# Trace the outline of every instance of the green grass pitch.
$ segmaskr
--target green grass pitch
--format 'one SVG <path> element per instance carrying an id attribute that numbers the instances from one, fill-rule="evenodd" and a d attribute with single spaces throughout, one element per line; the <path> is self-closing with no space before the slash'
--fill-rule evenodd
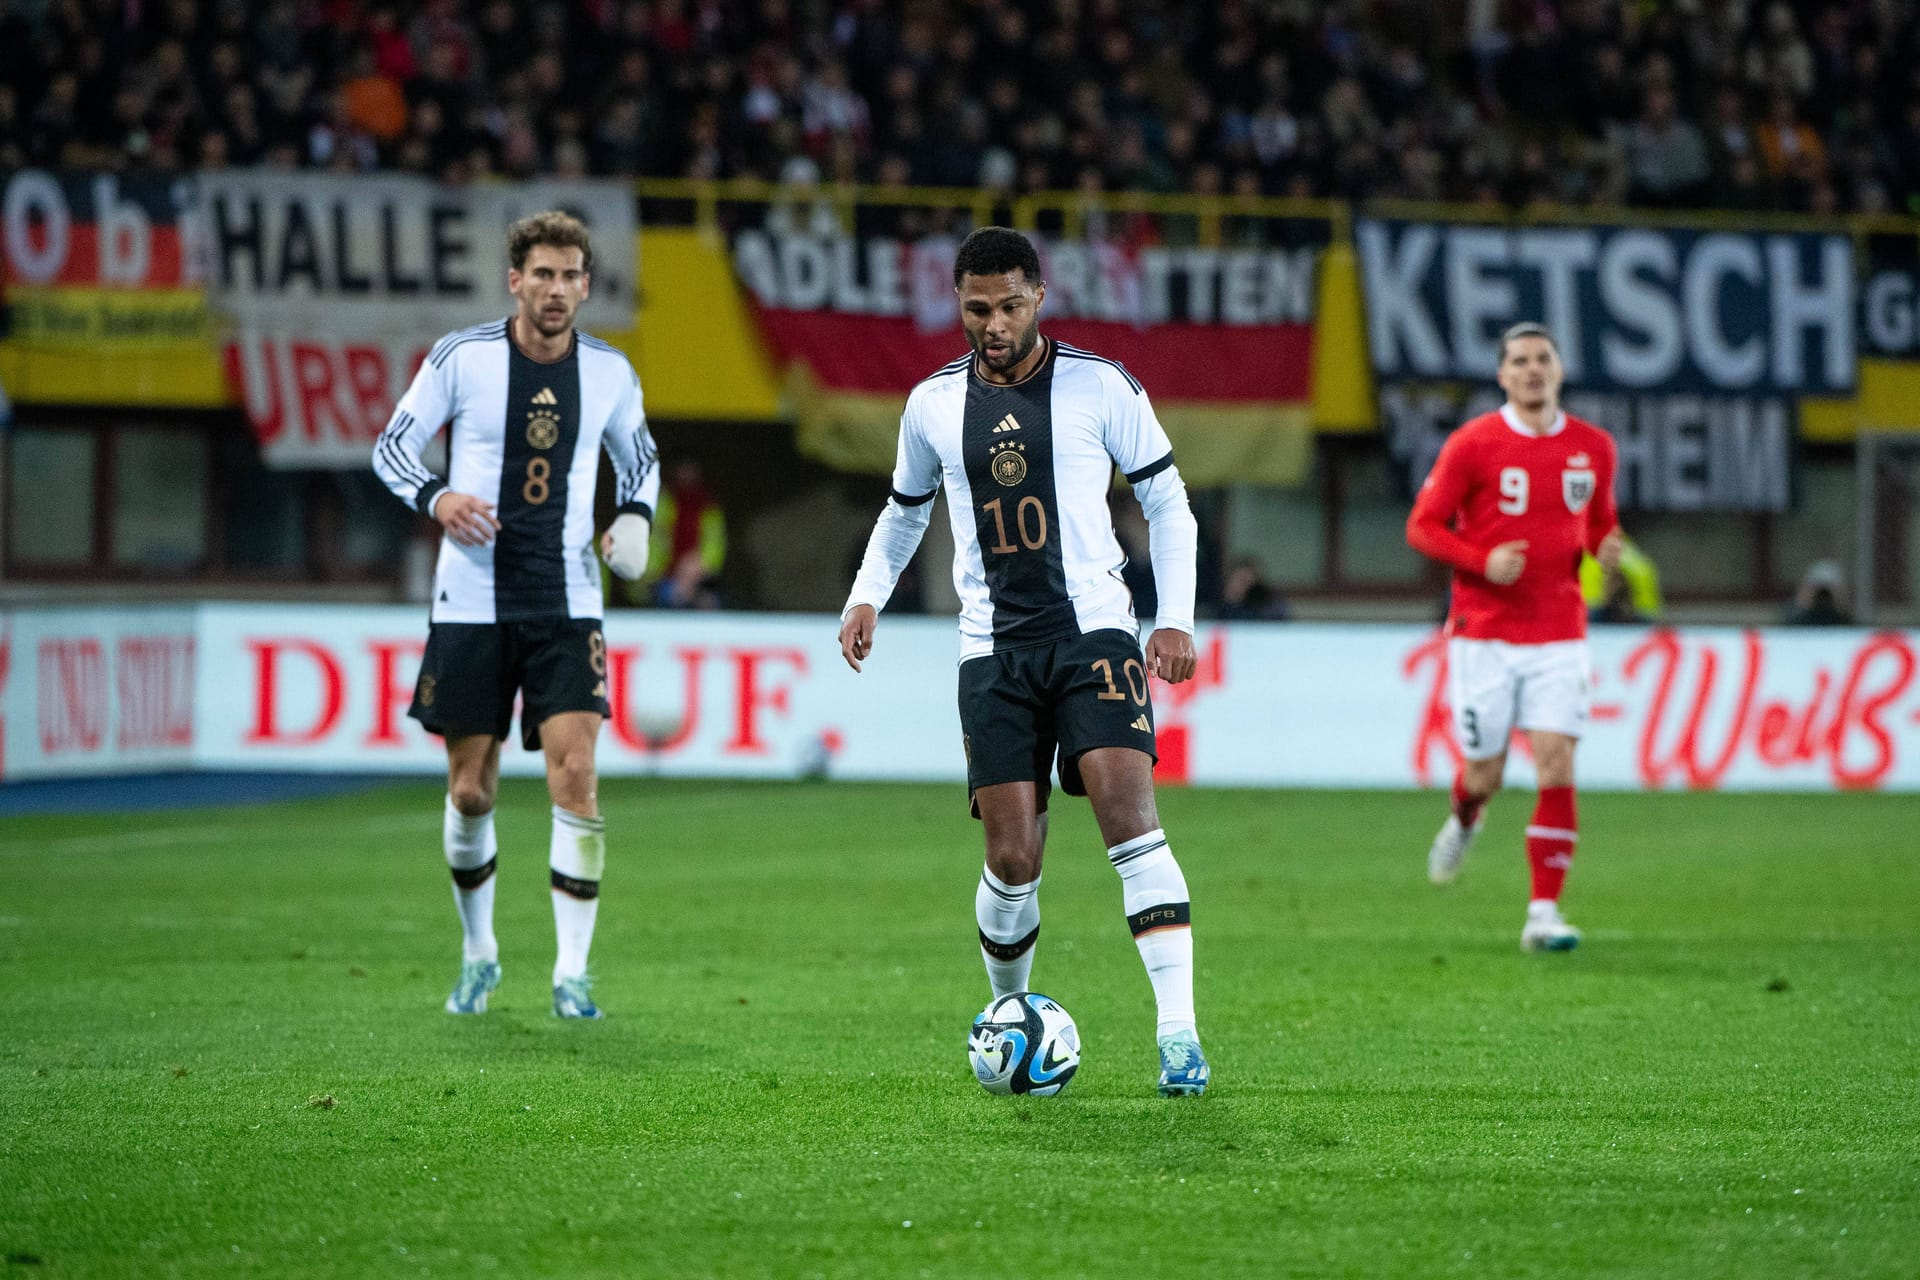
<path id="1" fill-rule="evenodd" d="M 1913 1277 L 1920 1269 L 1920 799 L 1884 796 L 1588 795 L 1567 909 L 1588 940 L 1569 956 L 1519 953 L 1527 796 L 1501 796 L 1461 883 L 1439 891 L 1424 882 L 1424 849 L 1445 808 L 1439 795 L 1170 791 L 1162 813 L 1194 894 L 1200 1019 L 1215 1084 L 1202 1100 L 1155 1097 L 1151 997 L 1085 804 L 1056 802 L 1035 982 L 1078 1018 L 1085 1066 L 1060 1099 L 990 1098 L 968 1075 L 964 1032 L 987 995 L 970 914 L 980 841 L 956 787 L 606 783 L 611 856 L 594 956 L 605 1023 L 560 1025 L 550 1016 L 546 799 L 535 783 L 503 787 L 499 915 L 506 980 L 484 1018 L 443 1014 L 459 948 L 439 839 L 441 789 L 423 782 L 268 808 L 0 822 L 0 1275 L 1243 1276 Z"/>

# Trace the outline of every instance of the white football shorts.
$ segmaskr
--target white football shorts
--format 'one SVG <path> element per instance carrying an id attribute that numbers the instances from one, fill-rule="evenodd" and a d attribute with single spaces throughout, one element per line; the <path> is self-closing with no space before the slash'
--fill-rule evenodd
<path id="1" fill-rule="evenodd" d="M 1469 760 L 1489 759 L 1505 752 L 1514 729 L 1547 731 L 1577 738 L 1583 734 L 1589 716 L 1591 683 L 1588 645 L 1584 639 L 1532 644 L 1515 644 L 1503 641 L 1454 638 L 1448 642 L 1448 691 L 1456 740 Z"/>

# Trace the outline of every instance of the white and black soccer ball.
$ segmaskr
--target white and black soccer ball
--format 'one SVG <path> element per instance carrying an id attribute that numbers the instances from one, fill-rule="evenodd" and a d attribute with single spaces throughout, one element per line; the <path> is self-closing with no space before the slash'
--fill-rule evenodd
<path id="1" fill-rule="evenodd" d="M 1059 1003 L 1040 993 L 1020 992 L 996 998 L 974 1020 L 968 1039 L 969 1062 L 979 1083 L 991 1093 L 1050 1096 L 1060 1093 L 1076 1073 L 1081 1058 L 1080 1037 L 1073 1019 Z"/>

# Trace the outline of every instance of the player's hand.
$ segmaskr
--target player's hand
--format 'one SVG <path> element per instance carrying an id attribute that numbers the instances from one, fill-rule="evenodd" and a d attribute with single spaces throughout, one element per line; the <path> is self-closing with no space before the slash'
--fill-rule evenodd
<path id="1" fill-rule="evenodd" d="M 1624 548 L 1624 536 L 1617 525 L 1603 538 L 1596 551 L 1596 558 L 1605 570 L 1614 570 L 1618 568 Z"/>
<path id="2" fill-rule="evenodd" d="M 839 640 L 843 658 L 856 673 L 862 669 L 861 662 L 871 653 L 877 622 L 877 612 L 871 605 L 861 604 L 851 609 L 843 620 L 839 634 Z"/>
<path id="3" fill-rule="evenodd" d="M 650 546 L 650 521 L 636 513 L 627 512 L 617 516 L 601 539 L 602 557 L 614 574 L 627 581 L 637 580 L 644 574 L 648 563 Z"/>
<path id="4" fill-rule="evenodd" d="M 501 527 L 493 505 L 475 496 L 447 490 L 434 500 L 433 517 L 457 544 L 469 547 L 481 547 L 490 544 Z"/>
<path id="5" fill-rule="evenodd" d="M 1197 662 L 1192 636 L 1175 628 L 1157 628 L 1150 636 L 1145 652 L 1147 671 L 1170 684 L 1179 684 L 1193 677 Z"/>
<path id="6" fill-rule="evenodd" d="M 1487 580 L 1497 585 L 1508 585 L 1518 580 L 1525 569 L 1527 540 L 1518 540 L 1499 544 L 1488 555 L 1484 571 Z"/>

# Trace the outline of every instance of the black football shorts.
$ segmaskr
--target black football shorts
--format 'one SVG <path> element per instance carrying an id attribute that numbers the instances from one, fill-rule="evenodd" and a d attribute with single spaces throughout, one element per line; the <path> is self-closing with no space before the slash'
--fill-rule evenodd
<path id="1" fill-rule="evenodd" d="M 505 623 L 432 623 L 409 715 L 433 733 L 446 737 L 486 734 L 503 740 L 509 735 L 515 694 L 522 697 L 521 732 L 526 750 L 540 749 L 539 726 L 553 714 L 576 711 L 608 715 L 606 647 L 599 619 L 555 618 Z"/>
<path id="2" fill-rule="evenodd" d="M 967 659 L 959 666 L 958 697 L 970 796 L 983 786 L 1027 780 L 1039 785 L 1044 801 L 1057 755 L 1061 787 L 1069 796 L 1086 794 L 1077 761 L 1087 751 L 1102 747 L 1130 747 L 1156 758 L 1153 716 L 1142 649 L 1136 635 L 1119 629 L 1104 629 L 1061 640 Z"/>

